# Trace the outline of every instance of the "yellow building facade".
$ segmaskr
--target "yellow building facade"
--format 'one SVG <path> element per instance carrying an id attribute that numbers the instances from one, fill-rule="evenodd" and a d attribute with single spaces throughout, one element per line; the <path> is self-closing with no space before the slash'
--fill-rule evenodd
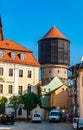
<path id="1" fill-rule="evenodd" d="M 49 84 L 42 87 L 42 92 L 43 96 L 49 97 L 48 100 L 49 98 L 49 103 L 50 107 L 58 107 L 64 109 L 68 109 L 68 86 L 64 85 L 63 82 L 59 79 L 60 78 L 56 76 L 52 81 L 51 79 L 51 82 Z"/>

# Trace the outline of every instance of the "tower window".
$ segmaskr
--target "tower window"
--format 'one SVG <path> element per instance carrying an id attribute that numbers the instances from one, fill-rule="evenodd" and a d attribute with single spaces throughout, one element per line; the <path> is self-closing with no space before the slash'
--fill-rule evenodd
<path id="1" fill-rule="evenodd" d="M 66 71 L 64 71 L 64 74 L 66 74 Z"/>
<path id="2" fill-rule="evenodd" d="M 58 73 L 60 73 L 60 70 L 58 70 Z"/>

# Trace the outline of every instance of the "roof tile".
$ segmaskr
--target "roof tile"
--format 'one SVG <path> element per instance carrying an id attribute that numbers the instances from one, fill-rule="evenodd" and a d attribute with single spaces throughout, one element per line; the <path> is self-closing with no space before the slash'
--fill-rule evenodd
<path id="1" fill-rule="evenodd" d="M 66 39 L 66 38 L 54 25 L 44 36 L 42 39 L 51 38 L 59 38 Z"/>
<path id="2" fill-rule="evenodd" d="M 4 57 L 0 57 L 0 61 L 7 62 L 15 63 L 19 64 L 23 64 L 36 66 L 40 66 L 40 65 L 36 59 L 34 57 L 32 53 L 33 52 L 29 50 L 14 42 L 10 40 L 3 40 L 5 41 L 0 41 L 0 49 L 3 50 L 4 50 Z M 10 52 L 14 51 L 15 51 L 16 55 L 16 58 L 14 59 L 13 60 L 9 54 Z M 20 54 L 23 53 L 25 54 L 25 60 L 23 60 L 19 57 L 19 53 Z"/>

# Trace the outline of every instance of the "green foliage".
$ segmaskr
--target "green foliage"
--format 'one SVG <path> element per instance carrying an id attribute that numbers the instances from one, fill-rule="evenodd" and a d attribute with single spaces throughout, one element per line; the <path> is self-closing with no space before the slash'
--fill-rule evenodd
<path id="1" fill-rule="evenodd" d="M 5 106 L 6 101 L 7 103 L 7 98 L 3 96 L 1 96 L 0 99 L 0 108 L 4 108 Z"/>
<path id="2" fill-rule="evenodd" d="M 15 116 L 16 116 L 16 112 L 19 106 L 22 102 L 22 100 L 21 96 L 14 96 L 10 98 L 9 101 L 8 107 L 9 107 L 13 108 L 15 112 Z"/>
<path id="3" fill-rule="evenodd" d="M 24 107 L 23 107 L 26 111 L 26 109 L 30 110 L 34 109 L 37 105 L 38 104 L 40 104 L 39 96 L 35 94 L 32 92 L 31 93 L 25 94 L 22 96 L 23 100 Z"/>
<path id="4" fill-rule="evenodd" d="M 39 84 L 37 87 L 37 95 L 41 96 L 41 88 Z"/>
<path id="5" fill-rule="evenodd" d="M 22 95 L 23 103 L 23 109 L 27 111 L 27 117 L 28 119 L 29 112 L 37 106 L 37 104 L 41 105 L 41 101 L 39 96 L 32 92 L 30 93 L 29 93 Z"/>

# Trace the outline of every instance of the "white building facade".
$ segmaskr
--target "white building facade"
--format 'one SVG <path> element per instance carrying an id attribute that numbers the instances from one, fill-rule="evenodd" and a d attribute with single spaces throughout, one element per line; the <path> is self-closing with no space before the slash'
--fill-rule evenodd
<path id="1" fill-rule="evenodd" d="M 34 92 L 34 86 L 39 83 L 39 71 L 40 65 L 37 61 L 33 55 L 32 51 L 29 50 L 20 45 L 15 42 L 11 40 L 8 40 L 4 39 L 2 27 L 1 17 L 0 19 L 0 96 L 4 96 L 8 98 L 8 100 L 11 96 L 23 94 L 28 92 L 29 91 Z M 20 117 L 26 118 L 26 114 L 24 111 L 23 113 Z M 8 109 L 6 109 L 6 112 L 12 112 Z"/>

